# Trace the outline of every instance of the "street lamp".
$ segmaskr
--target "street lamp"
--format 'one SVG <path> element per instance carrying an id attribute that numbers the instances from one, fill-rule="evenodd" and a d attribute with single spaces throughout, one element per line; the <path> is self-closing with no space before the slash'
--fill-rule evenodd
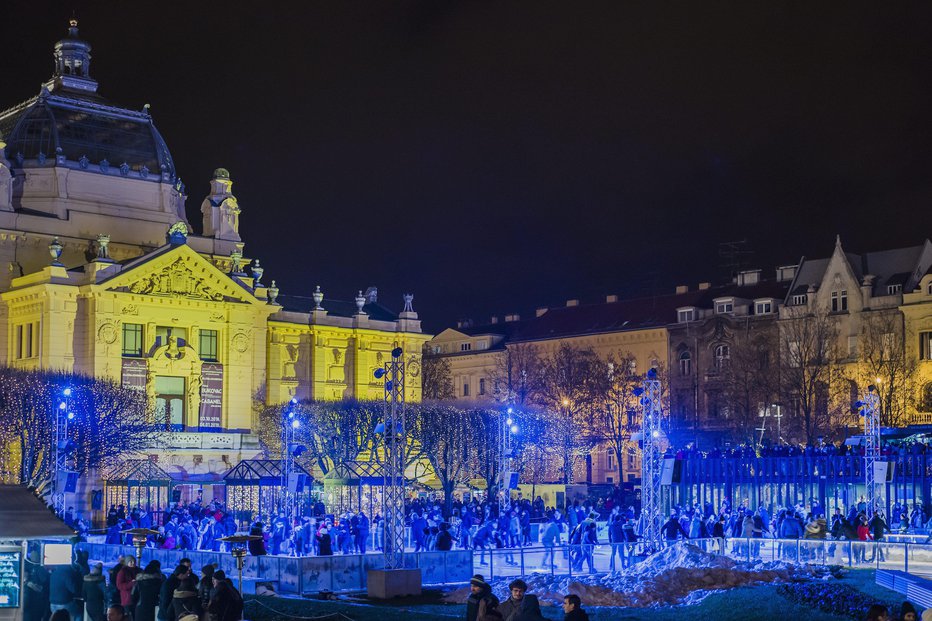
<path id="1" fill-rule="evenodd" d="M 64 488 L 59 484 L 62 473 L 68 472 L 67 461 L 72 447 L 69 442 L 68 432 L 69 428 L 69 421 L 74 419 L 74 413 L 70 408 L 70 403 L 72 392 L 71 387 L 65 387 L 62 392 L 63 398 L 60 402 L 55 414 L 55 427 L 53 436 L 53 452 L 54 458 L 51 467 L 52 471 L 51 476 L 52 503 L 58 515 L 63 515 L 65 508 Z"/>

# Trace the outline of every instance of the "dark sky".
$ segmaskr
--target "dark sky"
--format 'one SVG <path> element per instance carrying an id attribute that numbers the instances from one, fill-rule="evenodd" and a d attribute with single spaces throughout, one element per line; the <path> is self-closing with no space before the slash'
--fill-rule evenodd
<path id="1" fill-rule="evenodd" d="M 248 257 L 258 257 L 285 294 L 308 295 L 318 283 L 329 296 L 350 299 L 357 289 L 378 284 L 384 301 L 397 309 L 402 291 L 415 292 L 415 308 L 434 331 L 464 316 L 476 319 L 613 293 L 631 295 L 719 278 L 719 242 L 748 239 L 752 266 L 765 268 L 831 252 L 836 232 L 853 252 L 916 244 L 930 235 L 932 188 L 932 4 L 772 2 L 513 3 L 491 2 L 188 2 L 7 3 L 0 23 L 2 108 L 34 95 L 52 70 L 51 49 L 75 7 L 83 36 L 94 46 L 92 72 L 109 100 L 137 109 L 147 102 L 189 189 L 188 218 L 200 228 L 199 206 L 214 167 L 228 167 L 243 211 L 241 226 Z"/>

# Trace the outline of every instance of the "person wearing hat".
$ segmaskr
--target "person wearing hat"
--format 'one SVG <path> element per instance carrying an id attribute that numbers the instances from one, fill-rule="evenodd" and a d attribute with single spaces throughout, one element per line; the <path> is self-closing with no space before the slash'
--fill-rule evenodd
<path id="1" fill-rule="evenodd" d="M 216 570 L 213 575 L 214 587 L 207 610 L 211 619 L 218 621 L 239 621 L 242 615 L 243 607 L 243 601 L 241 595 L 227 578 L 223 570 Z"/>
<path id="2" fill-rule="evenodd" d="M 492 594 L 490 585 L 486 582 L 481 574 L 475 574 L 470 581 L 470 588 L 471 592 L 466 603 L 466 621 L 483 621 L 483 617 L 488 615 L 490 609 L 494 610 L 498 608 L 499 601 L 496 596 Z"/>
<path id="3" fill-rule="evenodd" d="M 85 613 L 90 621 L 104 621 L 106 614 L 107 592 L 104 577 L 102 573 L 103 569 L 102 563 L 98 563 L 91 567 L 90 573 L 83 577 L 82 591 L 85 607 Z"/>

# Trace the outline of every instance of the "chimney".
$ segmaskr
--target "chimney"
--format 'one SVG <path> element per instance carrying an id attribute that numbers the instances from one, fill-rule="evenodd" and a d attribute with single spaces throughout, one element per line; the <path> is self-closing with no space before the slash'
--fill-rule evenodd
<path id="1" fill-rule="evenodd" d="M 494 325 L 499 323 L 499 320 L 497 316 L 492 316 L 491 319 L 490 323 Z"/>
<path id="2" fill-rule="evenodd" d="M 515 322 L 520 321 L 520 315 L 518 314 L 513 314 L 509 315 L 505 315 L 505 322 Z"/>
<path id="3" fill-rule="evenodd" d="M 614 303 L 618 301 L 618 296 L 613 294 L 614 295 L 607 295 L 606 298 L 606 303 Z"/>
<path id="4" fill-rule="evenodd" d="M 742 271 L 737 274 L 737 286 L 750 286 L 758 284 L 760 281 L 760 276 L 761 270 L 757 269 L 758 270 L 750 270 Z"/>
<path id="5" fill-rule="evenodd" d="M 703 290 L 707 290 L 711 287 L 711 283 L 709 282 L 700 282 L 698 286 L 698 290 L 703 291 Z"/>
<path id="6" fill-rule="evenodd" d="M 548 310 L 548 308 L 546 307 L 540 307 L 536 309 L 535 313 L 535 317 L 540 317 L 545 314 Z"/>
<path id="7" fill-rule="evenodd" d="M 569 307 L 574 307 L 579 305 L 579 300 L 577 299 L 571 299 L 566 301 L 566 306 Z"/>
<path id="8" fill-rule="evenodd" d="M 684 294 L 688 293 L 689 290 L 688 285 L 678 285 L 675 289 L 675 294 L 678 295 Z"/>

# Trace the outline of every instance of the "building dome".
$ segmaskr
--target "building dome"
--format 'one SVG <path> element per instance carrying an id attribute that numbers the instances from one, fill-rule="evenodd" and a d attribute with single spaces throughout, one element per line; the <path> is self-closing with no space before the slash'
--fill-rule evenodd
<path id="1" fill-rule="evenodd" d="M 104 174 L 169 182 L 175 181 L 174 164 L 166 144 L 155 127 L 147 106 L 143 111 L 133 111 L 110 104 L 97 93 L 97 83 L 90 75 L 90 45 L 78 37 L 77 21 L 72 19 L 68 36 L 55 44 L 55 73 L 44 85 L 39 95 L 8 110 L 0 112 L 0 135 L 7 143 L 5 155 L 15 168 L 61 166 Z"/>

